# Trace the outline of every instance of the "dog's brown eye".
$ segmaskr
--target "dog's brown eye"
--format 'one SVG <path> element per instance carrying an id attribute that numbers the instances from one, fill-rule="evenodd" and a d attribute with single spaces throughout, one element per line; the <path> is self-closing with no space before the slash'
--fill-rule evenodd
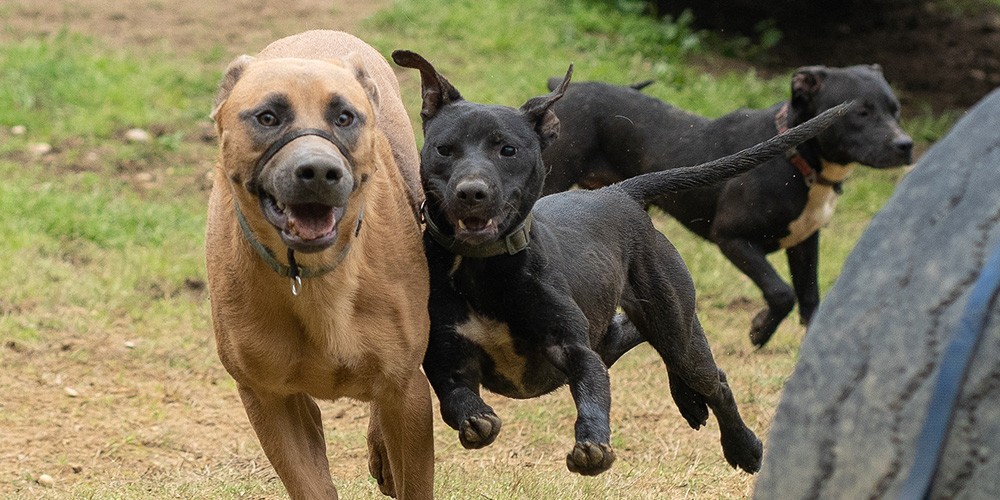
<path id="1" fill-rule="evenodd" d="M 279 119 L 274 113 L 269 111 L 265 111 L 257 115 L 256 118 L 259 123 L 264 126 L 269 127 L 277 126 L 279 123 Z"/>
<path id="2" fill-rule="evenodd" d="M 500 150 L 500 155 L 506 157 L 510 157 L 515 155 L 517 151 L 515 147 L 508 145 L 504 145 Z"/>
<path id="3" fill-rule="evenodd" d="M 442 156 L 446 156 L 447 157 L 452 155 L 452 151 L 451 147 L 442 145 L 443 146 L 438 146 L 436 149 L 438 153 Z"/>
<path id="4" fill-rule="evenodd" d="M 354 115 L 349 112 L 344 111 L 338 116 L 336 121 L 336 125 L 340 127 L 345 127 L 351 125 L 355 119 Z"/>

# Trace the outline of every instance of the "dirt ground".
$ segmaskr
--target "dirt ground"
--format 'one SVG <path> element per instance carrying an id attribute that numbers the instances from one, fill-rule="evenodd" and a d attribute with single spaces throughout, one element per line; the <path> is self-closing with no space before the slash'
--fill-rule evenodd
<path id="1" fill-rule="evenodd" d="M 111 47 L 129 50 L 158 49 L 184 56 L 205 56 L 213 53 L 234 54 L 257 51 L 276 38 L 308 29 L 331 29 L 350 30 L 362 19 L 391 2 L 385 0 L 293 0 L 282 2 L 259 0 L 230 0 L 222 2 L 199 0 L 143 0 L 124 2 L 116 0 L 71 0 L 49 1 L 27 0 L 4 0 L 4 30 L 0 30 L 0 41 L 50 35 L 64 29 L 93 36 Z"/>
<path id="2" fill-rule="evenodd" d="M 156 482 L 168 475 L 182 482 L 221 473 L 228 478 L 256 477 L 271 485 L 278 479 L 257 446 L 232 382 L 217 359 L 209 325 L 199 323 L 206 312 L 177 327 L 200 332 L 197 346 L 180 345 L 193 337 L 179 335 L 176 340 L 147 342 L 124 320 L 109 331 L 46 334 L 45 345 L 32 347 L 6 339 L 0 349 L 0 498 L 60 495 L 65 483 L 94 480 L 110 487 Z M 292 0 L 284 3 L 255 0 L 206 1 L 202 0 L 147 0 L 124 2 L 116 0 L 5 0 L 0 6 L 0 43 L 49 36 L 64 30 L 90 35 L 109 47 L 137 54 L 165 54 L 222 69 L 218 62 L 241 53 L 255 53 L 275 38 L 313 28 L 352 30 L 358 22 L 390 2 L 383 0 Z M 362 427 L 367 418 L 368 406 L 345 400 L 323 406 L 328 429 L 345 420 Z M 350 442 L 344 454 L 353 460 L 331 464 L 335 473 L 355 474 L 367 453 L 363 442 Z M 194 282 L 179 300 L 193 300 L 206 310 L 208 303 L 203 283 Z M 67 311 L 38 310 L 34 313 L 40 322 Z M 49 490 L 39 484 L 41 473 L 54 477 L 55 485 Z M 0 297 L 0 314 L 10 307 L 32 307 L 24 304 L 11 305 Z M 215 145 L 205 147 L 205 158 L 212 160 Z M 188 492 L 184 497 L 198 498 L 199 492 Z"/>
<path id="3" fill-rule="evenodd" d="M 862 7 L 851 10 L 832 22 L 780 22 L 784 38 L 772 51 L 765 70 L 784 73 L 789 66 L 814 64 L 843 65 L 880 62 L 889 80 L 901 90 L 906 101 L 929 103 L 935 111 L 968 107 L 1000 84 L 1000 9 L 994 4 L 979 5 L 971 14 L 943 7 L 941 2 L 896 2 L 892 8 L 874 14 Z M 389 2 L 385 0 L 298 0 L 287 2 L 270 2 L 263 0 L 236 0 L 221 2 L 198 0 L 148 0 L 129 2 L 106 0 L 72 0 L 52 2 L 29 0 L 6 0 L 3 5 L 5 30 L 0 31 L 0 40 L 46 35 L 63 29 L 90 34 L 117 48 L 161 48 L 180 55 L 203 56 L 216 52 L 231 54 L 256 50 L 278 37 L 307 28 L 349 29 L 361 19 Z M 740 20 L 743 16 L 714 9 L 717 19 Z M 721 28 L 720 21 L 708 21 L 708 29 Z"/>
<path id="4" fill-rule="evenodd" d="M 42 491 L 36 483 L 39 472 L 56 476 L 57 483 L 67 477 L 90 478 L 113 484 L 139 480 L 152 483 L 167 476 L 228 474 L 232 477 L 259 477 L 273 483 L 277 479 L 256 444 L 231 380 L 217 360 L 208 327 L 196 317 L 177 327 L 206 331 L 201 346 L 172 345 L 167 341 L 149 349 L 126 324 L 100 333 L 54 335 L 44 347 L 30 348 L 12 341 L 0 346 L 0 410 L 12 412 L 10 420 L 0 422 L 0 474 L 6 486 L 13 475 L 19 493 L 29 496 Z M 0 5 L 0 42 L 47 36 L 65 30 L 91 35 L 109 46 L 141 54 L 173 54 L 197 64 L 219 66 L 218 61 L 240 53 L 253 53 L 278 37 L 312 28 L 352 30 L 360 20 L 388 4 L 389 0 L 233 0 L 222 2 L 203 0 L 63 0 L 59 1 L 5 0 Z M 927 93 L 942 106 L 965 106 L 999 83 L 996 49 L 1000 46 L 1000 21 L 989 21 L 990 30 L 976 48 L 944 44 L 939 58 L 911 62 L 879 51 L 911 42 L 906 30 L 884 35 L 901 37 L 891 43 L 862 38 L 846 40 L 841 47 L 856 47 L 854 53 L 836 50 L 810 58 L 832 64 L 881 61 L 891 81 L 914 78 L 904 89 Z M 343 400 L 323 407 L 326 428 L 364 427 L 367 406 Z M 362 439 L 342 442 L 344 461 L 331 461 L 334 475 L 355 475 L 367 452 Z M 659 419 L 664 410 L 650 402 L 634 405 L 636 418 L 623 424 L 623 433 L 640 434 L 645 411 Z M 746 369 L 781 372 L 759 354 Z M 204 287 L 196 284 L 187 293 L 207 310 Z M 529 461 L 532 451 L 527 448 L 509 450 L 511 460 Z M 806 63 L 806 56 L 788 52 L 786 64 Z M 933 42 L 933 30 L 912 35 Z M 169 417 L 176 412 L 195 418 L 189 421 Z M 114 416 L 100 421 L 85 416 L 95 414 Z M 58 312 L 36 311 L 41 319 Z M 762 405 L 772 409 L 777 401 L 761 401 Z M 568 418 L 554 425 L 572 426 Z M 0 313 L 9 306 L 0 298 Z M 970 20 L 970 30 L 983 29 Z M 206 157 L 210 159 L 215 149 L 208 147 Z M 190 384 L 192 376 L 203 383 Z M 643 373 L 656 370 L 652 364 Z"/>
<path id="5" fill-rule="evenodd" d="M 913 1 L 891 9 L 869 23 L 843 22 L 829 27 L 827 32 L 819 35 L 804 30 L 787 32 L 786 40 L 775 51 L 783 65 L 815 64 L 818 60 L 828 65 L 841 65 L 877 62 L 881 64 L 888 80 L 901 90 L 911 103 L 927 102 L 936 111 L 967 108 L 1000 85 L 1000 10 L 994 5 L 982 5 L 975 14 L 961 13 L 942 7 L 940 3 Z M 865 16 L 861 9 L 854 17 Z"/>
<path id="6" fill-rule="evenodd" d="M 887 78 L 899 92 L 905 110 L 929 106 L 933 111 L 964 110 L 1000 85 L 1000 5 L 989 0 L 883 0 L 876 2 L 861 0 L 844 0 L 840 2 L 798 2 L 779 0 L 760 2 L 749 0 L 659 0 L 667 13 L 689 8 L 695 12 L 695 27 L 754 36 L 760 19 L 773 18 L 775 27 L 782 32 L 782 40 L 767 53 L 762 69 L 765 74 L 786 73 L 789 67 L 820 64 L 831 66 L 877 63 L 881 65 Z M 730 61 L 740 70 L 744 67 L 736 61 Z"/>

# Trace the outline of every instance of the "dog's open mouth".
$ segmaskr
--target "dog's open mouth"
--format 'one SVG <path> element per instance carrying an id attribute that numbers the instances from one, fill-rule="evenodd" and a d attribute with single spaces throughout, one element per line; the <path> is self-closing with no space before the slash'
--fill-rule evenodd
<path id="1" fill-rule="evenodd" d="M 491 241 L 496 239 L 498 235 L 498 227 L 494 218 L 486 219 L 475 217 L 467 217 L 458 220 L 455 226 L 455 237 L 464 243 L 475 245 Z"/>
<path id="2" fill-rule="evenodd" d="M 334 243 L 337 235 L 337 226 L 345 211 L 345 207 L 335 207 L 318 203 L 285 204 L 278 201 L 272 196 L 265 193 L 260 198 L 262 211 L 265 217 L 278 231 L 284 243 L 294 250 L 306 253 L 321 251 Z"/>

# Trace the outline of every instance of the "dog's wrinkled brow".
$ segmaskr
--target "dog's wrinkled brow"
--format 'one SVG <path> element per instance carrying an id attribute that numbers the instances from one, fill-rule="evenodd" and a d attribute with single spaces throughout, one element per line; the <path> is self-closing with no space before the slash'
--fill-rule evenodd
<path id="1" fill-rule="evenodd" d="M 266 95 L 257 106 L 243 111 L 239 115 L 241 119 L 247 119 L 255 116 L 266 110 L 270 110 L 284 115 L 291 112 L 292 106 L 288 95 L 280 92 L 273 92 Z"/>
<path id="2" fill-rule="evenodd" d="M 334 95 L 331 99 L 326 111 L 324 118 L 328 123 L 335 123 L 339 114 L 344 111 L 348 111 L 354 115 L 359 125 L 366 123 L 367 117 L 364 113 L 340 95 Z"/>

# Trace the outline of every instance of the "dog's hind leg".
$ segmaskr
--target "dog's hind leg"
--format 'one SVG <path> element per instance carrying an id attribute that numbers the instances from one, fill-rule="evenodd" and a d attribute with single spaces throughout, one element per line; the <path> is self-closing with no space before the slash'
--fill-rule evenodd
<path id="1" fill-rule="evenodd" d="M 599 352 L 606 366 L 610 368 L 623 354 L 645 341 L 643 337 L 633 323 L 623 314 L 617 314 L 608 328 L 602 341 Z M 682 415 L 688 422 L 691 427 L 697 430 L 708 421 L 708 407 L 703 396 L 686 384 L 682 379 L 672 372 L 667 371 L 671 395 Z"/>
<path id="2" fill-rule="evenodd" d="M 767 343 L 781 322 L 794 308 L 796 298 L 795 293 L 789 285 L 785 283 L 767 260 L 765 252 L 749 241 L 740 239 L 724 239 L 716 242 L 723 253 L 736 267 L 750 278 L 762 292 L 767 305 L 753 319 L 749 338 L 754 346 L 761 347 Z"/>
<path id="3" fill-rule="evenodd" d="M 599 354 L 606 367 L 611 367 L 620 357 L 633 348 L 645 341 L 645 340 L 635 327 L 624 314 L 616 314 L 612 320 L 605 333 L 599 348 Z"/>
<path id="4" fill-rule="evenodd" d="M 731 465 L 752 473 L 760 469 L 762 446 L 759 440 L 743 422 L 724 374 L 716 365 L 706 338 L 695 314 L 694 288 L 687 270 L 675 249 L 658 233 L 648 255 L 634 260 L 629 270 L 629 282 L 623 297 L 622 306 L 634 326 L 656 350 L 666 364 L 672 396 L 690 426 L 697 428 L 708 420 L 705 405 L 713 411 L 719 424 L 724 455 Z"/>
<path id="5" fill-rule="evenodd" d="M 610 444 L 610 382 L 607 369 L 596 352 L 587 345 L 582 343 L 565 343 L 548 346 L 545 351 L 546 357 L 552 364 L 567 376 L 570 389 L 577 411 L 574 447 L 567 456 L 567 467 L 570 471 L 589 476 L 597 475 L 609 469 L 615 460 L 615 454 Z"/>
<path id="6" fill-rule="evenodd" d="M 337 492 L 330 475 L 320 410 L 311 397 L 305 394 L 277 395 L 259 392 L 240 384 L 239 393 L 250 421 L 265 453 L 292 499 L 337 498 Z"/>

